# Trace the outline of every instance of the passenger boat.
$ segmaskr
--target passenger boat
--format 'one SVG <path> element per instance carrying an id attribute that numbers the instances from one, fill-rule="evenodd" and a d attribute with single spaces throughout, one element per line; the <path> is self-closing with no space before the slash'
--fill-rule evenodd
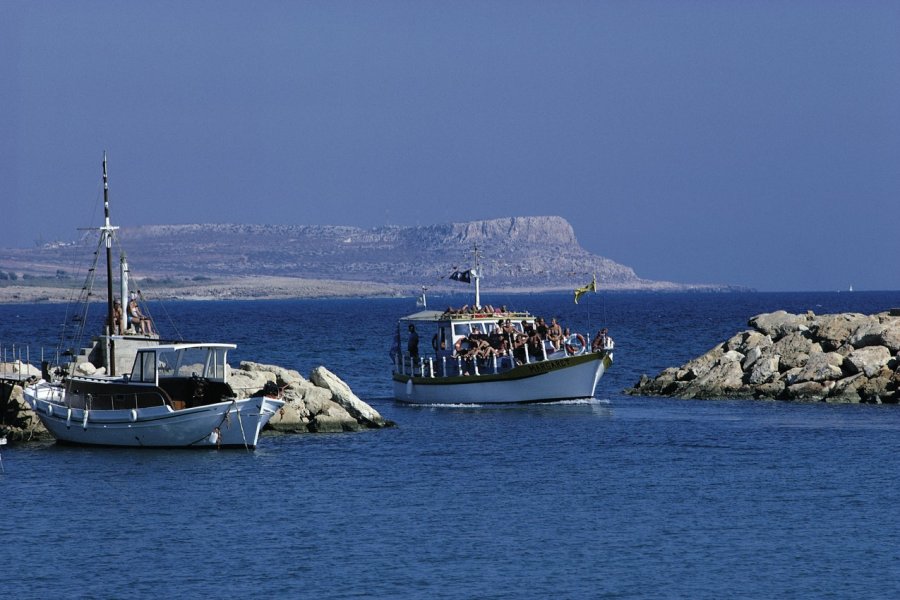
<path id="1" fill-rule="evenodd" d="M 476 251 L 476 268 L 465 272 L 463 281 L 475 280 L 475 304 L 470 308 L 443 311 L 423 310 L 399 319 L 391 352 L 393 360 L 392 380 L 395 400 L 416 404 L 481 404 L 542 402 L 593 397 L 598 382 L 613 360 L 614 341 L 606 335 L 593 351 L 587 337 L 578 333 L 554 340 L 542 338 L 535 347 L 520 343 L 525 333 L 539 328 L 538 318 L 527 312 L 516 312 L 481 305 Z M 416 352 L 419 338 L 432 341 L 430 352 Z M 470 346 L 483 343 L 477 340 L 484 340 L 491 347 L 480 354 Z M 410 339 L 413 335 L 415 340 L 410 349 Z"/>
<path id="2" fill-rule="evenodd" d="M 42 365 L 42 379 L 24 390 L 26 400 L 52 435 L 60 442 L 89 445 L 145 447 L 234 447 L 255 448 L 263 427 L 284 404 L 278 388 L 273 384 L 241 398 L 228 383 L 229 369 L 227 354 L 236 345 L 219 343 L 161 343 L 156 335 L 140 335 L 130 331 L 122 316 L 114 308 L 111 249 L 116 228 L 110 224 L 106 157 L 104 153 L 103 172 L 105 224 L 100 229 L 100 247 L 106 247 L 107 279 L 107 316 L 104 334 L 95 339 L 93 346 L 77 356 L 71 349 L 63 353 L 71 361 L 52 370 L 47 362 Z M 123 253 L 120 276 L 120 292 L 123 299 L 128 297 L 127 270 Z M 78 363 L 87 361 L 100 368 L 99 375 L 79 374 Z M 86 300 L 91 294 L 95 264 L 82 291 Z M 88 319 L 86 310 L 74 320 L 83 328 Z"/>

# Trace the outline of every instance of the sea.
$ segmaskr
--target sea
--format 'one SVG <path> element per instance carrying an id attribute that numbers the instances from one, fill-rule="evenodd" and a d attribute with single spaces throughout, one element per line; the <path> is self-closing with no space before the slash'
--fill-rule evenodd
<path id="1" fill-rule="evenodd" d="M 411 298 L 378 299 L 149 302 L 150 313 L 164 337 L 237 343 L 230 361 L 252 360 L 308 372 L 324 364 L 396 427 L 354 433 L 289 435 L 265 433 L 256 451 L 92 449 L 43 442 L 0 446 L 0 595 L 6 598 L 497 598 L 900 598 L 900 406 L 737 400 L 687 400 L 625 395 L 641 376 L 682 364 L 745 329 L 751 316 L 781 309 L 797 313 L 880 312 L 900 305 L 900 292 L 742 293 L 595 293 L 574 304 L 572 294 L 493 295 L 485 290 L 481 301 L 534 313 L 586 334 L 606 326 L 616 343 L 615 360 L 591 399 L 531 405 L 422 407 L 399 404 L 391 398 L 389 349 L 398 318 L 418 310 Z M 0 347 L 36 361 L 53 356 L 66 308 L 60 305 L 0 305 Z M 432 309 L 472 303 L 471 296 L 429 297 Z"/>

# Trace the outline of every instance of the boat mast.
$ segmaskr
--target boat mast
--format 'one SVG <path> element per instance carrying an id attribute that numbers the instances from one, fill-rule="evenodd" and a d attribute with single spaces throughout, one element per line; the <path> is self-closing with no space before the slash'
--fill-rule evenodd
<path id="1" fill-rule="evenodd" d="M 114 299 L 113 294 L 112 261 L 112 233 L 113 229 L 110 224 L 108 186 L 107 163 L 107 158 L 106 151 L 104 151 L 102 167 L 104 202 L 104 225 L 101 229 L 101 235 L 103 236 L 106 249 L 107 296 L 107 307 L 108 311 L 107 328 L 107 335 L 112 334 L 113 316 L 114 312 L 113 303 Z"/>
<path id="2" fill-rule="evenodd" d="M 107 374 L 116 376 L 115 359 L 115 349 L 112 337 L 115 330 L 114 313 L 114 304 L 112 266 L 112 240 L 115 227 L 110 224 L 107 164 L 107 156 L 104 150 L 102 168 L 104 195 L 104 224 L 101 228 L 101 237 L 106 249 L 107 302 L 107 317 L 105 331 L 105 343 L 106 347 L 105 360 L 107 367 Z M 123 297 L 122 302 L 126 301 Z"/>

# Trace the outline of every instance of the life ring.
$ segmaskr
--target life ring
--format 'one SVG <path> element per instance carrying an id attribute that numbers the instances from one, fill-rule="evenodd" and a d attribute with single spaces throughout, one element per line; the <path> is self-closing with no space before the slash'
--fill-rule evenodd
<path id="1" fill-rule="evenodd" d="M 566 352 L 570 355 L 575 355 L 583 353 L 587 347 L 585 338 L 580 334 L 576 333 L 569 337 L 565 345 Z"/>

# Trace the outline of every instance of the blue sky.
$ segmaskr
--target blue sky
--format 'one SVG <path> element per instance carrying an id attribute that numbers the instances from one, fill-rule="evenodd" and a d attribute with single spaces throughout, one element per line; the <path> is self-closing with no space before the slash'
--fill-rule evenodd
<path id="1" fill-rule="evenodd" d="M 232 222 L 373 226 L 430 224 L 527 215 L 559 215 L 569 220 L 585 249 L 633 267 L 641 277 L 696 283 L 727 283 L 776 290 L 900 289 L 900 3 L 806 1 L 512 2 L 281 2 L 26 2 L 0 1 L 0 197 L 5 225 L 0 247 L 28 246 L 36 240 L 73 239 L 76 227 L 95 223 L 102 152 L 108 150 L 114 220 L 120 224 Z"/>

